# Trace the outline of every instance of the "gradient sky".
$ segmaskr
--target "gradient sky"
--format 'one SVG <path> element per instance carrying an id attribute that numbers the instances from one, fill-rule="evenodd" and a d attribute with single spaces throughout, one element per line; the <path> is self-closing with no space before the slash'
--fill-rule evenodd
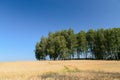
<path id="1" fill-rule="evenodd" d="M 35 60 L 34 51 L 36 42 L 40 40 L 41 35 L 47 36 L 48 32 L 50 31 L 54 31 L 63 29 L 67 29 L 71 27 L 75 32 L 76 33 L 81 30 L 85 30 L 86 31 L 91 28 L 93 29 L 104 28 L 120 27 L 120 0 L 0 0 L 0 61 L 12 61 Z"/>

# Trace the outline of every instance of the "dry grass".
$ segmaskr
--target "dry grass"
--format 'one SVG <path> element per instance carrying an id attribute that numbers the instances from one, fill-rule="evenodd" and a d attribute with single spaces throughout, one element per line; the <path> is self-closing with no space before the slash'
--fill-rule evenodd
<path id="1" fill-rule="evenodd" d="M 70 61 L 38 61 L 20 62 L 1 62 L 0 65 L 0 80 L 42 80 L 40 79 L 45 80 L 120 80 L 120 61 L 106 61 L 84 60 L 72 60 Z"/>

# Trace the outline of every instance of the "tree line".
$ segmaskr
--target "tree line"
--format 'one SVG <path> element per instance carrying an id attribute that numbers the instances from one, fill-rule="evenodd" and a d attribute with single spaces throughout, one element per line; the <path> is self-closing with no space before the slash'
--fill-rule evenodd
<path id="1" fill-rule="evenodd" d="M 51 61 L 52 60 L 59 60 L 76 59 L 81 59 L 80 55 L 83 54 L 84 54 L 84 59 L 92 59 L 105 60 L 109 59 L 112 60 L 112 59 L 116 60 L 120 60 L 120 28 L 104 29 L 103 28 L 96 30 L 90 29 L 86 32 L 82 30 L 76 34 L 75 34 L 73 29 L 69 28 L 71 29 L 65 30 L 64 30 L 53 32 L 49 32 L 48 37 L 46 37 L 42 36 L 39 42 L 36 43 L 35 50 L 35 56 L 37 60 L 45 60 L 48 55 Z M 88 57 L 88 55 L 91 55 L 91 57 Z M 73 57 L 76 55 L 78 57 Z M 87 54 L 90 53 L 92 54 Z"/>

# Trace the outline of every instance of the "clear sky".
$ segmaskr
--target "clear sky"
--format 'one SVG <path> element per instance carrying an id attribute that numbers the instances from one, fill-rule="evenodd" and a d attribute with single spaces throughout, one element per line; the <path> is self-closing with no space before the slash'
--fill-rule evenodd
<path id="1" fill-rule="evenodd" d="M 48 32 L 50 31 L 54 31 L 63 29 L 67 29 L 71 27 L 75 32 L 76 33 L 81 30 L 85 30 L 86 31 L 91 28 L 93 29 L 104 28 L 120 27 L 120 0 L 0 0 L 0 61 L 12 61 L 35 60 L 34 51 L 36 42 L 40 40 L 41 35 L 47 36 Z"/>

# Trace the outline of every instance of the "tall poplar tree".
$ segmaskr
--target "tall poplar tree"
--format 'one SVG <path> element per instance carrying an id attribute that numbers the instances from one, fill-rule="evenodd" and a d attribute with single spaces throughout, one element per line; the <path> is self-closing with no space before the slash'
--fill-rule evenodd
<path id="1" fill-rule="evenodd" d="M 70 60 L 73 56 L 74 59 L 74 56 L 77 44 L 77 40 L 73 30 L 70 28 L 68 31 L 68 43 L 67 41 L 68 45 L 67 45 L 70 56 Z"/>
<path id="2" fill-rule="evenodd" d="M 85 54 L 87 49 L 86 43 L 87 45 L 86 37 L 86 33 L 84 31 L 80 31 L 77 35 L 77 54 L 78 58 L 80 58 L 80 54 L 83 53 Z"/>

